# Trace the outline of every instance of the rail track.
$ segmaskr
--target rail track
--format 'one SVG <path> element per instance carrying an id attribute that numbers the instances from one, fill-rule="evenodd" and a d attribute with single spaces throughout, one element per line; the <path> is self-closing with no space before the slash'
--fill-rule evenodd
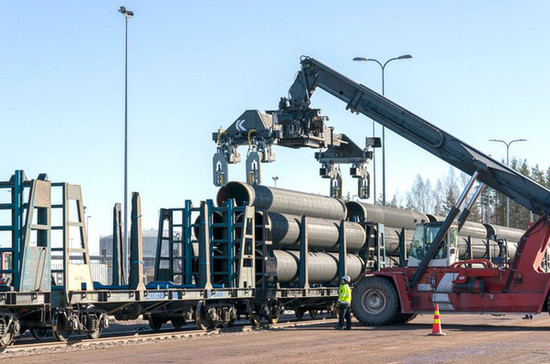
<path id="1" fill-rule="evenodd" d="M 56 341 L 52 336 L 39 341 L 33 338 L 22 338 L 10 346 L 0 351 L 0 357 L 12 357 L 71 351 L 81 351 L 121 345 L 128 345 L 151 344 L 156 342 L 177 340 L 188 338 L 213 336 L 223 334 L 239 333 L 267 329 L 277 329 L 293 327 L 336 323 L 337 319 L 330 317 L 321 318 L 297 320 L 291 319 L 282 320 L 276 324 L 263 324 L 259 326 L 255 326 L 244 320 L 238 321 L 232 326 L 224 328 L 218 328 L 205 331 L 196 329 L 194 326 L 184 327 L 180 329 L 169 329 L 158 332 L 149 329 L 145 330 L 133 330 L 102 333 L 102 337 L 95 339 L 90 339 L 83 335 L 76 335 L 65 342 Z"/>

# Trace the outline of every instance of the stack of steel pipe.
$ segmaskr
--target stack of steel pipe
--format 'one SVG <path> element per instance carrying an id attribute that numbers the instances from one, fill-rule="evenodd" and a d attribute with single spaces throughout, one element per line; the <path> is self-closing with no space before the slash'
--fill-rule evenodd
<path id="1" fill-rule="evenodd" d="M 404 227 L 406 236 L 405 237 L 406 250 L 408 252 L 415 230 L 417 224 L 424 222 L 443 221 L 445 217 L 432 215 L 428 215 L 418 212 L 386 206 L 376 205 L 355 201 L 346 202 L 348 213 L 347 220 L 381 223 L 385 226 L 386 253 L 390 256 L 399 256 L 399 234 Z M 473 222 L 466 222 L 459 233 L 459 253 L 461 260 L 467 257 L 467 246 L 466 242 L 469 237 L 472 247 L 472 253 L 474 258 L 482 258 L 486 257 L 486 242 L 489 241 L 490 248 L 492 256 L 497 256 L 499 252 L 499 247 L 495 242 L 488 239 L 491 235 L 497 235 L 499 239 L 506 239 L 508 243 L 507 247 L 509 256 L 512 257 L 515 253 L 516 245 L 524 231 L 516 229 L 507 228 L 495 225 L 485 225 Z"/>
<path id="2" fill-rule="evenodd" d="M 346 218 L 346 207 L 343 201 L 335 198 L 289 190 L 258 185 L 251 186 L 238 182 L 230 182 L 219 190 L 217 200 L 219 206 L 229 199 L 234 199 L 237 205 L 241 206 L 245 204 L 256 207 L 257 226 L 260 221 L 271 228 L 271 238 L 273 245 L 273 250 L 268 258 L 268 269 L 275 273 L 279 282 L 293 282 L 298 279 L 297 275 L 299 262 L 302 227 L 302 215 L 307 216 L 308 250 L 308 271 L 310 283 L 327 283 L 337 281 L 338 256 L 340 236 L 340 222 Z M 361 248 L 365 240 L 365 232 L 359 224 L 349 221 L 344 221 L 344 227 L 347 250 L 346 268 L 349 276 L 353 279 L 358 278 L 363 268 L 364 264 L 360 258 L 351 254 Z"/>
<path id="3" fill-rule="evenodd" d="M 466 221 L 459 233 L 459 257 L 462 259 L 468 258 L 467 249 L 467 242 L 469 238 L 472 249 L 472 254 L 474 259 L 487 258 L 487 242 L 492 256 L 495 257 L 499 255 L 500 248 L 494 240 L 488 239 L 495 234 L 500 239 L 506 239 L 508 255 L 512 257 L 515 255 L 517 243 L 523 234 L 521 230 L 503 227 L 496 225 L 485 225 L 481 223 Z M 434 221 L 444 221 L 445 217 L 430 215 L 430 218 Z"/>
<path id="4" fill-rule="evenodd" d="M 406 242 L 408 251 L 409 246 L 415 231 L 417 224 L 431 221 L 429 217 L 423 213 L 402 209 L 386 206 L 377 205 L 356 201 L 350 201 L 345 204 L 348 212 L 347 219 L 353 221 L 357 221 L 379 223 L 384 225 L 386 246 L 386 253 L 391 256 L 399 256 L 399 235 L 403 227 L 405 230 Z"/>

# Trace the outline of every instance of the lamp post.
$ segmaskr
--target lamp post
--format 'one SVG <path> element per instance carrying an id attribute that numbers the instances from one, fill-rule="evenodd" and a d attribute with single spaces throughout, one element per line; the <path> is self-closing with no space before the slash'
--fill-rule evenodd
<path id="1" fill-rule="evenodd" d="M 518 139 L 512 140 L 509 142 L 503 141 L 505 140 L 493 139 L 488 140 L 491 142 L 498 142 L 502 143 L 506 145 L 506 164 L 509 168 L 509 151 L 510 145 L 516 142 L 521 142 L 528 141 L 525 139 Z M 508 196 L 506 199 L 506 226 L 509 227 L 509 206 L 510 200 Z"/>
<path id="2" fill-rule="evenodd" d="M 277 187 L 277 182 L 279 179 L 279 177 L 278 176 L 275 176 L 271 178 L 274 180 L 274 187 Z"/>
<path id="3" fill-rule="evenodd" d="M 127 93 L 128 87 L 127 79 L 128 71 L 127 73 L 128 47 L 128 20 L 135 15 L 133 11 L 129 11 L 122 5 L 118 11 L 125 17 L 125 112 L 124 135 L 124 208 L 124 221 L 123 225 L 124 231 L 123 236 L 124 242 L 123 247 L 125 251 L 123 255 L 124 257 L 123 264 L 125 268 L 125 272 L 128 272 L 128 231 L 127 227 L 128 215 L 128 161 L 127 155 L 128 153 L 128 97 Z"/>
<path id="4" fill-rule="evenodd" d="M 382 63 L 376 59 L 363 57 L 356 57 L 352 59 L 355 61 L 370 61 L 375 62 L 381 67 L 382 79 L 382 95 L 385 95 L 385 68 L 387 64 L 393 61 L 398 60 L 410 59 L 414 57 L 411 54 L 401 55 L 401 56 L 388 59 L 386 62 Z M 382 126 L 382 205 L 385 206 L 386 204 L 386 193 L 385 170 L 385 128 L 386 127 Z M 376 203 L 376 164 L 375 159 L 373 153 L 373 169 L 374 171 L 373 182 L 374 203 Z M 373 138 L 375 135 L 375 124 L 373 120 Z"/>

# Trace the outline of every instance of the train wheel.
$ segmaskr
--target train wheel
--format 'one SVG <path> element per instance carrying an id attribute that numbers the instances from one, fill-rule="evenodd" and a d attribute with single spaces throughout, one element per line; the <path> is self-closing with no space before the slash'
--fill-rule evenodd
<path id="1" fill-rule="evenodd" d="M 302 320 L 303 319 L 304 311 L 305 313 L 304 309 L 300 308 L 298 308 L 294 310 L 296 318 L 299 320 Z"/>
<path id="2" fill-rule="evenodd" d="M 172 324 L 175 329 L 180 329 L 184 326 L 185 322 L 185 319 L 182 317 L 175 317 L 177 318 L 172 318 L 171 321 Z"/>
<path id="3" fill-rule="evenodd" d="M 0 337 L 0 348 L 6 347 L 10 345 L 13 341 L 15 335 L 13 332 L 10 332 L 6 333 L 1 336 Z"/>
<path id="4" fill-rule="evenodd" d="M 55 338 L 59 341 L 66 342 L 68 339 L 72 331 L 72 328 L 70 324 L 65 315 L 59 312 L 55 312 L 53 316 L 52 321 L 52 332 Z"/>
<path id="5" fill-rule="evenodd" d="M 31 328 L 30 331 L 33 337 L 38 340 L 42 340 L 43 339 L 47 336 L 48 332 L 48 328 Z"/>
<path id="6" fill-rule="evenodd" d="M 155 332 L 160 330 L 164 322 L 163 318 L 160 316 L 152 314 L 149 314 L 148 319 L 149 324 L 152 330 L 155 331 Z"/>
<path id="7" fill-rule="evenodd" d="M 337 304 L 332 304 L 329 309 L 329 313 L 330 313 L 332 318 L 338 318 L 339 314 L 339 310 L 338 306 L 335 305 Z"/>
<path id="8" fill-rule="evenodd" d="M 95 339 L 99 338 L 102 332 L 102 328 L 100 327 L 99 327 L 94 330 L 86 333 L 87 337 L 91 339 Z"/>
<path id="9" fill-rule="evenodd" d="M 279 316 L 274 316 L 276 317 L 270 317 L 268 321 L 270 325 L 271 324 L 273 325 L 276 324 L 278 322 L 279 318 Z"/>
<path id="10" fill-rule="evenodd" d="M 195 322 L 198 329 L 203 330 L 207 330 L 209 326 L 208 324 L 208 320 L 206 319 L 204 310 L 204 306 L 203 302 L 200 302 L 197 306 L 195 310 Z"/>
<path id="11" fill-rule="evenodd" d="M 250 316 L 250 320 L 251 324 L 255 326 L 259 326 L 261 321 L 261 316 L 259 314 L 255 313 L 251 313 Z"/>
<path id="12" fill-rule="evenodd" d="M 318 317 L 319 311 L 316 309 L 310 309 L 309 312 L 309 314 L 312 319 L 316 319 Z"/>
<path id="13" fill-rule="evenodd" d="M 386 325 L 391 323 L 398 319 L 400 314 L 399 307 L 400 307 L 398 295 L 393 283 L 382 277 L 376 276 L 372 276 L 364 279 L 355 286 L 353 290 L 352 301 L 352 310 L 356 318 L 365 325 Z"/>

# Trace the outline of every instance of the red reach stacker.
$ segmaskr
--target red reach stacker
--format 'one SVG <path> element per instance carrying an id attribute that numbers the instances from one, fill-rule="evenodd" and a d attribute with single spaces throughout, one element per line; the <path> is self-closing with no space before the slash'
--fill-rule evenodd
<path id="1" fill-rule="evenodd" d="M 352 309 L 358 320 L 367 325 L 382 325 L 408 321 L 418 313 L 433 312 L 435 303 L 439 304 L 440 310 L 469 313 L 519 313 L 536 314 L 548 310 L 550 275 L 540 268 L 547 250 L 550 234 L 550 191 L 535 182 L 504 165 L 366 87 L 347 78 L 313 58 L 303 57 L 301 61 L 301 69 L 289 91 L 289 95 L 275 112 L 278 120 L 284 120 L 286 126 L 294 124 L 294 130 L 301 130 L 306 137 L 311 120 L 319 120 L 319 109 L 311 109 L 311 98 L 317 86 L 346 103 L 346 108 L 353 112 L 363 114 L 471 176 L 469 183 L 445 220 L 440 223 L 419 225 L 411 246 L 407 267 L 384 268 L 377 272 L 366 274 L 353 290 Z M 457 234 L 483 185 L 490 186 L 541 217 L 535 222 L 530 224 L 518 244 L 515 256 L 507 262 L 496 263 L 487 259 L 478 259 L 459 261 L 457 257 Z M 479 186 L 466 208 L 462 206 L 477 181 Z"/>

